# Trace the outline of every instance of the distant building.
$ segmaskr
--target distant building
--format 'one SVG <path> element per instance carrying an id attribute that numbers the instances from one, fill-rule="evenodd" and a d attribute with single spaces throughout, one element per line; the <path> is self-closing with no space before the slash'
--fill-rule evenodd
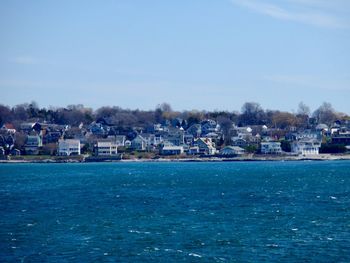
<path id="1" fill-rule="evenodd" d="M 137 135 L 131 142 L 131 148 L 137 151 L 145 151 L 147 148 L 147 140 L 140 135 Z"/>
<path id="2" fill-rule="evenodd" d="M 116 135 L 115 138 L 115 140 L 117 147 L 123 147 L 125 146 L 126 136 L 122 135 Z"/>
<path id="3" fill-rule="evenodd" d="M 117 155 L 117 146 L 115 142 L 109 141 L 98 141 L 95 148 L 95 152 L 97 156 L 110 156 Z"/>
<path id="4" fill-rule="evenodd" d="M 235 146 L 241 147 L 243 148 L 248 146 L 249 145 L 247 141 L 245 139 L 237 137 L 233 137 L 231 138 L 232 142 L 232 145 Z"/>
<path id="5" fill-rule="evenodd" d="M 199 148 L 198 146 L 192 146 L 194 147 L 190 147 L 188 151 L 188 154 L 191 155 L 196 155 L 200 153 Z"/>
<path id="6" fill-rule="evenodd" d="M 161 154 L 164 155 L 178 155 L 184 153 L 184 148 L 181 146 L 164 146 L 161 151 Z"/>
<path id="7" fill-rule="evenodd" d="M 224 155 L 228 156 L 232 155 L 233 156 L 237 155 L 241 155 L 245 154 L 245 150 L 243 148 L 236 146 L 227 146 L 223 148 L 220 151 L 220 155 Z"/>
<path id="8" fill-rule="evenodd" d="M 200 154 L 210 155 L 214 155 L 216 153 L 216 149 L 214 144 L 210 138 L 199 138 L 194 142 L 194 146 L 197 146 L 199 149 Z"/>
<path id="9" fill-rule="evenodd" d="M 43 146 L 41 137 L 38 135 L 28 135 L 27 138 L 25 145 L 24 144 L 25 153 L 31 155 L 35 155 L 39 153 L 39 148 Z"/>
<path id="10" fill-rule="evenodd" d="M 81 154 L 80 145 L 80 140 L 72 139 L 61 139 L 59 140 L 58 151 L 58 155 L 65 156 L 79 155 Z"/>
<path id="11" fill-rule="evenodd" d="M 291 144 L 291 151 L 294 153 L 301 155 L 318 155 L 319 153 L 319 148 L 321 147 L 321 143 L 317 140 L 309 139 L 310 140 L 303 139 L 305 140 L 296 141 Z"/>
<path id="12" fill-rule="evenodd" d="M 16 133 L 16 130 L 13 124 L 7 123 L 5 123 L 1 128 L 1 130 L 5 131 L 9 133 L 14 134 Z"/>
<path id="13" fill-rule="evenodd" d="M 281 144 L 280 142 L 261 142 L 261 153 L 264 154 L 280 154 L 282 153 Z"/>
<path id="14" fill-rule="evenodd" d="M 339 133 L 332 136 L 332 144 L 337 144 L 350 145 L 350 132 L 342 132 L 344 133 Z"/>

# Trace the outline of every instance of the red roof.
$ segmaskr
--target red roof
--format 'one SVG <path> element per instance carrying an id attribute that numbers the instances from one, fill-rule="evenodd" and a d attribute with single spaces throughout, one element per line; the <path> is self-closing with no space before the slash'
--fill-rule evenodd
<path id="1" fill-rule="evenodd" d="M 5 125 L 4 123 L 4 127 L 7 129 L 15 129 L 14 125 L 10 123 L 6 123 Z"/>

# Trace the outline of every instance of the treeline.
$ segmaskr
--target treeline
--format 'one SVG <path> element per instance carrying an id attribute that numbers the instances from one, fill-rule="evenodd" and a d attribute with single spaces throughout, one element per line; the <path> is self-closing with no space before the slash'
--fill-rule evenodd
<path id="1" fill-rule="evenodd" d="M 102 107 L 96 110 L 79 105 L 70 105 L 66 107 L 55 107 L 43 108 L 39 107 L 37 103 L 33 102 L 18 105 L 11 107 L 0 104 L 0 124 L 11 123 L 17 128 L 21 123 L 35 121 L 77 126 L 81 123 L 88 124 L 94 121 L 98 122 L 102 119 L 109 124 L 122 127 L 139 127 L 144 128 L 157 123 L 165 124 L 166 123 L 176 126 L 188 127 L 193 124 L 198 123 L 206 119 L 214 119 L 220 124 L 223 130 L 232 126 L 233 123 L 239 126 L 254 125 L 266 125 L 270 127 L 283 129 L 293 126 L 297 128 L 306 128 L 321 123 L 330 125 L 337 120 L 350 120 L 350 117 L 346 114 L 337 112 L 330 103 L 325 102 L 311 114 L 310 107 L 301 102 L 298 106 L 296 113 L 274 110 L 264 110 L 259 103 L 253 102 L 246 102 L 242 107 L 240 111 L 195 111 L 197 110 L 179 112 L 173 110 L 169 103 L 164 103 L 157 105 L 153 111 L 137 110 L 124 109 L 116 106 L 112 107 Z"/>

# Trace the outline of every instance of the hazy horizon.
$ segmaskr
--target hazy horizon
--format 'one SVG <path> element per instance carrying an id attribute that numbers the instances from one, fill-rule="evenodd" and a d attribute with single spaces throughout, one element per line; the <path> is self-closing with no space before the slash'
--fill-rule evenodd
<path id="1" fill-rule="evenodd" d="M 239 111 L 245 102 L 259 102 L 264 109 L 288 111 L 297 111 L 298 103 L 302 101 L 314 111 L 324 102 L 330 102 L 337 111 L 350 114 L 350 104 L 347 100 L 350 94 L 350 2 L 343 0 L 328 1 L 300 0 L 231 0 L 151 1 L 129 0 L 96 2 L 92 1 L 36 1 L 26 2 L 14 0 L 0 3 L 0 78 L 1 104 L 12 106 L 34 100 L 42 107 L 54 106 L 62 107 L 72 104 L 81 104 L 94 109 L 104 106 L 119 106 L 123 108 L 149 110 L 154 109 L 158 103 L 169 102 L 174 110 L 216 110 Z"/>

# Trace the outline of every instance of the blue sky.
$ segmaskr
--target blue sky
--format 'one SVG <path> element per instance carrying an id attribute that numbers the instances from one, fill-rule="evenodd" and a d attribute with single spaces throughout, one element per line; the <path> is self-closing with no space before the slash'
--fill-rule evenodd
<path id="1" fill-rule="evenodd" d="M 105 105 L 116 105 L 127 108 L 153 109 L 159 103 L 168 102 L 177 110 L 204 109 L 239 110 L 245 101 L 258 101 L 266 109 L 296 110 L 299 102 L 303 101 L 313 110 L 325 101 L 330 102 L 339 111 L 350 113 L 350 0 L 188 0 L 164 1 L 160 0 L 50 1 L 29 1 L 5 0 L 0 2 L 0 104 L 13 105 L 34 100 L 41 106 L 64 106 L 70 104 L 82 104 L 95 108 Z"/>

